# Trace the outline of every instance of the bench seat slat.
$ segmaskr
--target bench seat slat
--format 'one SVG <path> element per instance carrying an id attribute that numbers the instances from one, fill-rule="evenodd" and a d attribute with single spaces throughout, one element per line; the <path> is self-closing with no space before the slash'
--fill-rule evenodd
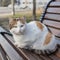
<path id="1" fill-rule="evenodd" d="M 51 58 L 49 56 L 45 55 L 38 55 L 42 58 L 44 59 L 42 60 L 51 60 Z"/>
<path id="2" fill-rule="evenodd" d="M 60 30 L 53 28 L 52 28 L 48 26 L 49 30 L 50 29 L 52 33 L 58 37 L 60 37 Z"/>
<path id="3" fill-rule="evenodd" d="M 60 30 L 59 30 L 49 27 L 49 28 L 52 32 L 53 34 L 59 37 L 60 37 Z"/>
<path id="4" fill-rule="evenodd" d="M 57 22 L 48 20 L 44 20 L 43 23 L 50 26 L 55 27 L 60 29 L 60 22 Z"/>
<path id="5" fill-rule="evenodd" d="M 22 57 L 20 57 L 10 44 L 6 41 L 2 35 L 0 33 L 0 43 L 9 57 L 11 60 L 23 60 Z"/>
<path id="6" fill-rule="evenodd" d="M 60 47 L 57 52 L 49 56 L 52 60 L 60 60 Z"/>
<path id="7" fill-rule="evenodd" d="M 60 60 L 60 58 L 58 58 L 58 57 L 54 55 L 50 55 L 51 60 Z"/>
<path id="8" fill-rule="evenodd" d="M 1 56 L 0 55 L 0 60 L 2 60 Z"/>
<path id="9" fill-rule="evenodd" d="M 49 14 L 47 12 L 44 18 L 46 19 L 55 20 L 60 21 L 60 15 L 56 14 Z"/>
<path id="10" fill-rule="evenodd" d="M 4 58 L 3 57 L 1 53 L 0 52 L 0 60 L 8 60 Z"/>
<path id="11" fill-rule="evenodd" d="M 28 50 L 22 49 L 22 50 L 26 55 L 26 56 L 30 58 L 30 60 L 42 60 L 42 58 L 39 58 L 39 56 Z"/>
<path id="12" fill-rule="evenodd" d="M 57 53 L 55 53 L 56 56 L 60 58 L 60 47 Z"/>
<path id="13" fill-rule="evenodd" d="M 6 53 L 0 44 L 0 52 L 1 60 L 9 60 L 7 58 L 7 54 Z"/>

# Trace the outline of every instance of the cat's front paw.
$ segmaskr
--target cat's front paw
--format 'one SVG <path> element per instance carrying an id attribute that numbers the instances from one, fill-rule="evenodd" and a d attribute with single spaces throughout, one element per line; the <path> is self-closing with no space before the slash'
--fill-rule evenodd
<path id="1" fill-rule="evenodd" d="M 13 44 L 17 47 L 19 45 L 16 43 Z"/>
<path id="2" fill-rule="evenodd" d="M 24 46 L 26 45 L 22 44 L 18 44 L 17 47 L 20 48 L 28 48 Z"/>
<path id="3" fill-rule="evenodd" d="M 17 45 L 18 48 L 21 48 L 20 45 Z"/>
<path id="4" fill-rule="evenodd" d="M 14 43 L 14 45 L 19 48 L 20 48 L 20 45 L 18 43 Z"/>

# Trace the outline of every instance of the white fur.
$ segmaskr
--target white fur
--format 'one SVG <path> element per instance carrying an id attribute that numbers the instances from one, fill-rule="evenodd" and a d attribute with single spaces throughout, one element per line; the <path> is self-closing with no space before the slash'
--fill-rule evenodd
<path id="1" fill-rule="evenodd" d="M 18 22 L 17 26 L 18 26 L 17 28 L 13 28 L 10 30 L 13 35 L 14 39 L 16 43 L 15 44 L 17 44 L 19 48 L 20 47 L 20 48 L 25 48 L 27 46 L 32 49 L 31 49 L 42 50 L 44 51 L 44 50 L 50 50 L 51 51 L 51 50 L 54 50 L 56 48 L 57 42 L 56 41 L 58 41 L 56 40 L 54 35 L 53 34 L 50 43 L 46 45 L 45 46 L 43 45 L 44 44 L 45 38 L 48 32 L 48 30 L 47 27 L 43 24 L 42 25 L 44 26 L 43 31 L 41 31 L 41 29 L 37 27 L 36 23 L 35 23 L 35 21 L 32 21 L 32 22 L 28 23 L 25 24 L 25 26 L 22 28 L 22 30 L 20 29 L 20 27 L 19 27 L 22 23 L 20 23 Z M 22 34 L 21 34 L 21 31 L 22 31 Z M 14 33 L 14 32 L 16 32 Z M 15 34 L 15 33 L 17 33 Z M 20 32 L 19 32 L 20 31 Z M 17 34 L 18 33 L 18 34 Z"/>

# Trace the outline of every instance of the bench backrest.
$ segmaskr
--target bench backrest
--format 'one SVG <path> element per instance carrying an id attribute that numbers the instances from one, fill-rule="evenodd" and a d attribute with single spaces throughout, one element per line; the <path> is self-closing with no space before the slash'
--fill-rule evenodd
<path id="1" fill-rule="evenodd" d="M 50 30 L 51 30 L 53 34 L 60 38 L 60 0 L 54 0 L 56 1 L 53 0 L 49 2 L 47 6 L 44 14 L 41 21 L 42 22 L 46 25 L 47 25 Z"/>

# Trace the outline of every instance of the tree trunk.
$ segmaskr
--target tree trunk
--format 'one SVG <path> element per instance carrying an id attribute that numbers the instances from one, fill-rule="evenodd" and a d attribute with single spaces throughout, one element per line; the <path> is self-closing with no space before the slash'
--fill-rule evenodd
<path id="1" fill-rule="evenodd" d="M 15 15 L 15 11 L 14 4 L 14 0 L 11 0 L 12 6 L 12 11 L 13 17 Z"/>
<path id="2" fill-rule="evenodd" d="M 36 20 L 36 0 L 33 0 L 33 20 Z"/>

